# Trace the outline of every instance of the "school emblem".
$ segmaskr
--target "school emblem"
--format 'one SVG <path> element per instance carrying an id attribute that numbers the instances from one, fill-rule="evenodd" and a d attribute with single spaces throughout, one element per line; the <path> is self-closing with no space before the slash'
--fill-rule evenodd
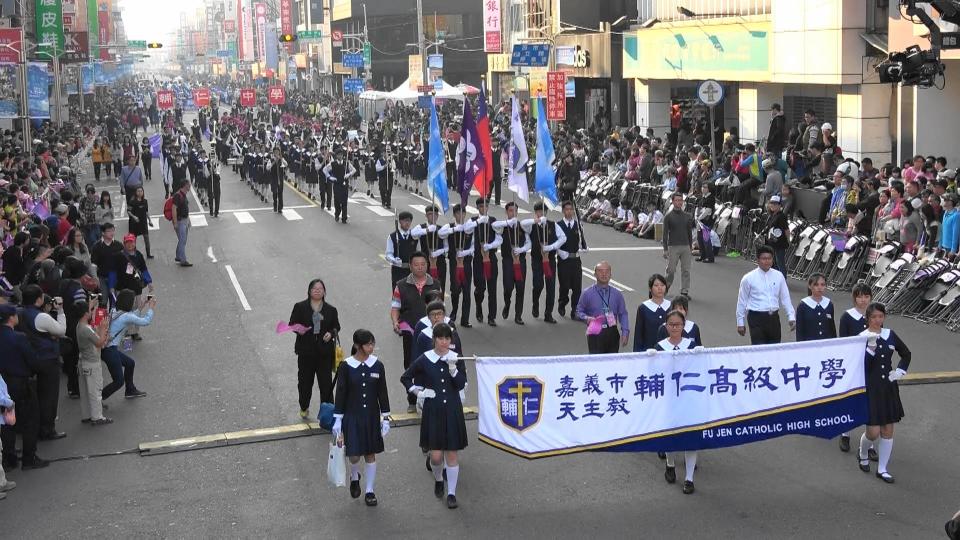
<path id="1" fill-rule="evenodd" d="M 537 424 L 540 420 L 543 402 L 544 387 L 542 382 L 533 376 L 522 376 L 520 377 L 507 377 L 497 385 L 499 408 L 499 414 L 501 422 L 508 427 L 519 432 L 523 432 Z"/>

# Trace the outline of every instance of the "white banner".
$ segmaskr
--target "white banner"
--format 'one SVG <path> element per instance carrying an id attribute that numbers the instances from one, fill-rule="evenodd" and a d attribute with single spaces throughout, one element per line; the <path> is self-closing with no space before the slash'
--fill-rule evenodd
<path id="1" fill-rule="evenodd" d="M 866 422 L 867 414 L 864 374 L 865 336 L 831 340 L 758 346 L 608 355 L 477 359 L 480 440 L 521 457 L 536 458 L 594 450 L 635 451 L 680 451 L 732 446 L 785 435 L 800 434 L 831 438 Z"/>

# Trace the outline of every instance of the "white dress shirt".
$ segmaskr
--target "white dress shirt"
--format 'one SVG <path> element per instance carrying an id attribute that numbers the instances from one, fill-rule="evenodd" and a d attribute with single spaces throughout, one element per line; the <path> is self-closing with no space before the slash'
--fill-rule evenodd
<path id="1" fill-rule="evenodd" d="M 780 311 L 781 306 L 786 310 L 789 321 L 795 321 L 796 317 L 786 282 L 782 273 L 772 268 L 765 272 L 759 268 L 755 268 L 741 279 L 736 311 L 737 327 L 744 327 L 747 311 L 770 312 Z"/>

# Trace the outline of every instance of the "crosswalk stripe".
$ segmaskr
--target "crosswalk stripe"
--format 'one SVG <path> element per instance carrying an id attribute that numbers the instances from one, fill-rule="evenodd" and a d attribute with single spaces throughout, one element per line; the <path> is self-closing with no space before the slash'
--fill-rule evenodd
<path id="1" fill-rule="evenodd" d="M 148 230 L 151 231 L 159 230 L 160 228 L 160 220 L 163 219 L 162 217 L 160 218 L 154 218 L 148 219 Z"/>
<path id="2" fill-rule="evenodd" d="M 234 212 L 234 215 L 238 222 L 242 224 L 255 223 L 256 220 L 253 217 L 249 212 L 243 211 L 245 212 Z"/>
<path id="3" fill-rule="evenodd" d="M 412 205 L 409 205 L 412 209 L 424 214 L 425 214 L 426 205 L 414 204 L 410 204 Z"/>
<path id="4" fill-rule="evenodd" d="M 282 213 L 285 218 L 290 221 L 303 220 L 302 216 L 295 210 L 291 209 L 283 209 Z"/>
<path id="5" fill-rule="evenodd" d="M 381 206 L 366 206 L 367 209 L 373 212 L 379 216 L 385 217 L 394 215 L 393 211 L 386 209 Z"/>
<path id="6" fill-rule="evenodd" d="M 190 222 L 192 227 L 204 227 L 208 225 L 205 214 L 192 214 L 189 216 Z"/>

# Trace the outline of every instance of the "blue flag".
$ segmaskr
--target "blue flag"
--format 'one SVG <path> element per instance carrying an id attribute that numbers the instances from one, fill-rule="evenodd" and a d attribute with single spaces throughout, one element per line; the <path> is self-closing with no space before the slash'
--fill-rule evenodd
<path id="1" fill-rule="evenodd" d="M 449 203 L 446 174 L 446 162 L 441 139 L 437 114 L 434 102 L 431 98 L 429 107 L 430 111 L 430 134 L 428 164 L 427 187 L 433 199 L 439 201 L 443 214 L 449 210 Z"/>
<path id="2" fill-rule="evenodd" d="M 480 139 L 475 121 L 468 101 L 464 99 L 464 109 L 461 136 L 457 152 L 458 189 L 462 202 L 467 200 L 473 187 L 474 181 L 485 171 L 485 163 Z"/>
<path id="3" fill-rule="evenodd" d="M 538 109 L 535 190 L 554 205 L 558 204 L 558 199 L 555 180 L 555 175 L 551 165 L 555 158 L 554 146 L 550 134 L 543 103 L 544 99 L 537 99 Z"/>
<path id="4" fill-rule="evenodd" d="M 148 140 L 151 148 L 151 154 L 153 158 L 160 158 L 162 154 L 162 136 L 159 134 L 155 134 L 150 136 Z"/>

